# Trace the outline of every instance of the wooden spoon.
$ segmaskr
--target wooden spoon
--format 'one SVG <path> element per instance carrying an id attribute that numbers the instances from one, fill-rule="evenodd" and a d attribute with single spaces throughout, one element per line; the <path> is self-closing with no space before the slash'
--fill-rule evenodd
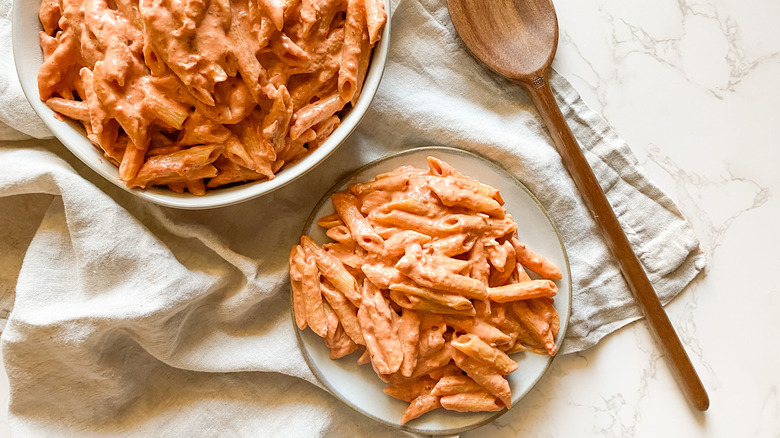
<path id="1" fill-rule="evenodd" d="M 551 0 L 448 0 L 450 16 L 457 32 L 472 53 L 494 71 L 519 83 L 529 94 L 536 105 L 567 168 L 617 260 L 630 288 L 643 309 L 646 318 L 664 352 L 672 370 L 690 403 L 697 409 L 703 411 L 709 408 L 709 398 L 687 354 L 660 303 L 654 289 L 634 252 L 593 172 L 554 99 L 547 78 L 557 48 L 558 34 L 557 16 Z"/>

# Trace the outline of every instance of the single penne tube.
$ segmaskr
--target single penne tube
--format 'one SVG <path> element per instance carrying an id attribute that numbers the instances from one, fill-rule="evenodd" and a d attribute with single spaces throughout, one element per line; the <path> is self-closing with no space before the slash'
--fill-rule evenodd
<path id="1" fill-rule="evenodd" d="M 502 286 L 488 288 L 488 295 L 491 300 L 500 303 L 522 300 L 529 300 L 534 298 L 549 297 L 554 297 L 557 293 L 557 286 L 550 280 L 531 280 L 513 284 L 509 284 Z"/>
<path id="2" fill-rule="evenodd" d="M 357 309 L 353 304 L 348 301 L 344 295 L 327 282 L 321 282 L 320 286 L 322 295 L 330 306 L 337 317 L 346 334 L 358 345 L 365 345 L 365 342 L 357 316 Z"/>
<path id="3" fill-rule="evenodd" d="M 328 332 L 328 326 L 320 288 L 319 274 L 315 263 L 311 260 L 311 256 L 307 256 L 306 260 L 296 259 L 295 261 L 297 269 L 302 275 L 301 287 L 303 293 L 305 312 L 308 326 L 312 329 L 312 331 L 321 337 L 326 337 Z"/>
<path id="4" fill-rule="evenodd" d="M 307 326 L 305 308 L 305 301 L 301 284 L 302 280 L 302 274 L 298 269 L 296 259 L 302 257 L 302 248 L 297 244 L 292 250 L 289 257 L 290 272 L 292 295 L 294 313 L 296 324 L 303 331 Z"/>
<path id="5" fill-rule="evenodd" d="M 481 392 L 464 393 L 441 396 L 440 401 L 441 406 L 445 409 L 460 412 L 483 412 L 481 411 L 496 412 L 504 409 L 504 404 L 494 396 L 485 391 L 479 391 Z"/>
<path id="6" fill-rule="evenodd" d="M 400 292 L 408 295 L 412 295 L 423 299 L 427 301 L 451 308 L 457 311 L 469 311 L 473 310 L 473 306 L 470 300 L 460 295 L 446 294 L 430 289 L 407 283 L 398 283 L 389 285 L 389 290 Z"/>
<path id="7" fill-rule="evenodd" d="M 82 121 L 90 121 L 90 112 L 86 101 L 78 101 L 56 97 L 53 97 L 46 100 L 46 105 L 54 111 L 72 119 Z"/>
<path id="8" fill-rule="evenodd" d="M 375 191 L 401 191 L 409 185 L 410 176 L 405 174 L 396 174 L 381 178 L 374 178 L 376 179 L 364 183 L 352 184 L 348 186 L 349 191 L 356 196 L 362 196 Z"/>
<path id="9" fill-rule="evenodd" d="M 357 82 L 355 92 L 350 102 L 354 107 L 362 91 L 372 52 L 371 49 L 372 47 L 369 40 L 368 32 L 365 28 L 360 40 L 361 48 L 358 63 Z"/>
<path id="10" fill-rule="evenodd" d="M 301 236 L 301 245 L 305 250 L 313 255 L 317 267 L 322 274 L 329 282 L 355 305 L 360 305 L 361 296 L 356 279 L 347 271 L 342 262 L 323 250 L 308 236 Z"/>
<path id="11" fill-rule="evenodd" d="M 489 345 L 475 335 L 469 334 L 463 334 L 450 341 L 453 347 L 470 357 L 480 361 L 496 369 L 503 375 L 509 374 L 518 368 L 518 364 L 502 351 Z"/>
<path id="12" fill-rule="evenodd" d="M 317 220 L 317 225 L 324 228 L 331 228 L 340 225 L 344 225 L 343 221 L 340 218 L 337 213 L 332 213 L 332 214 L 324 216 Z"/>
<path id="13" fill-rule="evenodd" d="M 461 374 L 459 375 L 445 375 L 440 378 L 431 392 L 431 394 L 440 396 L 457 394 L 462 393 L 477 392 L 484 391 L 484 389 L 469 377 Z"/>
<path id="14" fill-rule="evenodd" d="M 512 236 L 511 242 L 515 249 L 517 262 L 543 277 L 549 279 L 557 280 L 562 278 L 562 273 L 558 267 L 548 260 L 527 248 L 516 236 Z"/>
<path id="15" fill-rule="evenodd" d="M 478 318 L 465 318 L 448 315 L 443 317 L 446 324 L 477 336 L 485 342 L 489 344 L 503 345 L 507 343 L 511 340 L 510 336 L 505 333 L 500 329 L 490 323 Z"/>
<path id="16" fill-rule="evenodd" d="M 342 100 L 337 92 L 331 96 L 321 99 L 317 102 L 311 103 L 303 107 L 296 112 L 293 117 L 294 121 L 289 133 L 291 139 L 295 140 L 304 132 L 313 126 L 325 120 L 339 111 L 345 106 L 346 102 Z"/>
<path id="17" fill-rule="evenodd" d="M 441 406 L 439 402 L 439 397 L 428 394 L 429 395 L 422 395 L 414 399 L 404 413 L 400 422 L 402 425 L 416 418 Z"/>
<path id="18" fill-rule="evenodd" d="M 395 303 L 404 308 L 435 313 L 468 316 L 474 316 L 476 313 L 472 305 L 471 309 L 460 310 L 417 296 L 409 295 L 399 291 L 390 290 L 390 297 Z"/>
<path id="19" fill-rule="evenodd" d="M 369 282 L 363 282 L 361 303 L 357 314 L 365 343 L 370 354 L 372 366 L 378 375 L 389 375 L 398 371 L 403 361 L 403 352 L 397 326 L 394 322 L 393 313 L 379 290 Z"/>
<path id="20" fill-rule="evenodd" d="M 384 9 L 384 2 L 381 0 L 365 0 L 366 17 L 367 27 L 369 38 L 369 42 L 372 46 L 380 39 L 382 28 L 386 22 L 387 16 L 386 12 Z"/>
<path id="21" fill-rule="evenodd" d="M 363 48 L 361 41 L 364 33 L 365 17 L 365 5 L 363 0 L 348 0 L 347 5 L 345 28 L 344 43 L 341 49 L 341 62 L 338 75 L 338 88 L 341 99 L 346 102 L 351 101 L 357 89 L 360 53 Z"/>
<path id="22" fill-rule="evenodd" d="M 128 184 L 133 181 L 132 185 L 136 185 L 135 179 L 142 167 L 148 163 L 144 163 L 144 158 L 146 155 L 146 148 L 138 148 L 131 142 L 127 142 L 127 146 L 125 148 L 125 152 L 122 156 L 122 161 L 119 165 L 119 179 Z M 145 187 L 148 182 L 159 176 L 152 167 L 157 167 L 153 165 L 147 167 L 149 168 L 148 173 L 144 178 L 145 182 L 141 187 Z"/>
<path id="23" fill-rule="evenodd" d="M 398 321 L 398 331 L 404 358 L 399 372 L 403 375 L 407 377 L 411 376 L 416 367 L 418 356 L 418 351 L 417 347 L 419 343 L 420 331 L 420 319 L 416 311 L 408 309 L 403 309 L 402 313 Z"/>
<path id="24" fill-rule="evenodd" d="M 335 209 L 339 216 L 345 224 L 355 242 L 367 251 L 371 253 L 381 254 L 383 250 L 384 240 L 374 229 L 367 219 L 362 214 L 359 209 L 357 198 L 349 193 L 339 192 L 330 196 Z"/>

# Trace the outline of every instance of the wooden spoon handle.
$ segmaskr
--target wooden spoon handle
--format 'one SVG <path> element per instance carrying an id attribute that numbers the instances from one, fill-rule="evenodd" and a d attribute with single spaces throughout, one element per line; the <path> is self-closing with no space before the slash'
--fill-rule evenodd
<path id="1" fill-rule="evenodd" d="M 709 408 L 709 398 L 683 346 L 661 304 L 648 278 L 632 248 L 619 222 L 580 147 L 555 101 L 545 75 L 536 75 L 533 80 L 521 83 L 532 98 L 546 124 L 565 165 L 602 232 L 610 249 L 617 260 L 630 289 L 638 300 L 648 322 L 663 350 L 671 368 L 690 403 L 699 410 L 704 411 Z"/>

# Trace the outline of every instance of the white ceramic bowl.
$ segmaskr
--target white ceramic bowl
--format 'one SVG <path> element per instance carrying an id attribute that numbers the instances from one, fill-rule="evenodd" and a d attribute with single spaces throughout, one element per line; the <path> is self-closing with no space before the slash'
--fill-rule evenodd
<path id="1" fill-rule="evenodd" d="M 547 212 L 531 192 L 521 183 L 495 163 L 479 155 L 448 147 L 433 146 L 412 149 L 375 161 L 359 169 L 335 185 L 320 201 L 308 219 L 303 231 L 319 244 L 329 241 L 323 229 L 315 224 L 318 219 L 334 212 L 329 195 L 345 188 L 348 183 L 370 180 L 378 174 L 390 171 L 404 165 L 427 169 L 426 157 L 430 155 L 443 160 L 464 174 L 500 190 L 506 208 L 518 224 L 518 234 L 521 241 L 557 265 L 563 273 L 563 279 L 556 281 L 559 289 L 554 305 L 560 316 L 560 331 L 555 345 L 560 349 L 567 330 L 571 308 L 571 276 L 567 254 L 562 239 Z M 308 329 L 302 331 L 294 326 L 305 360 L 321 383 L 336 397 L 355 410 L 377 421 L 415 435 L 428 436 L 452 436 L 489 423 L 507 411 L 462 413 L 438 409 L 401 426 L 400 421 L 408 404 L 392 398 L 382 392 L 385 385 L 374 373 L 370 366 L 357 366 L 355 353 L 338 360 L 329 360 L 329 351 L 321 338 Z M 519 368 L 507 376 L 512 393 L 512 402 L 515 406 L 538 382 L 550 367 L 554 357 L 529 353 L 517 353 L 511 357 L 518 362 Z M 291 310 L 291 323 L 295 325 L 293 312 Z"/>
<path id="2" fill-rule="evenodd" d="M 56 120 L 52 110 L 41 101 L 38 93 L 37 74 L 42 61 L 42 54 L 39 44 L 39 32 L 42 28 L 38 18 L 40 0 L 13 0 L 12 34 L 14 59 L 23 90 L 32 107 L 56 137 L 76 156 L 93 170 L 114 184 L 142 198 L 164 206 L 186 209 L 204 209 L 225 206 L 245 201 L 271 192 L 295 180 L 320 163 L 339 147 L 355 128 L 367 110 L 377 90 L 385 67 L 389 45 L 390 29 L 389 16 L 380 41 L 375 46 L 361 96 L 355 106 L 343 118 L 341 124 L 323 145 L 299 161 L 281 170 L 273 180 L 246 183 L 227 188 L 210 190 L 203 196 L 195 196 L 188 193 L 178 194 L 166 189 L 154 188 L 144 189 L 129 189 L 118 179 L 118 168 L 104 158 L 102 152 L 89 142 L 82 127 L 77 122 Z M 385 9 L 390 12 L 389 0 L 385 0 Z"/>

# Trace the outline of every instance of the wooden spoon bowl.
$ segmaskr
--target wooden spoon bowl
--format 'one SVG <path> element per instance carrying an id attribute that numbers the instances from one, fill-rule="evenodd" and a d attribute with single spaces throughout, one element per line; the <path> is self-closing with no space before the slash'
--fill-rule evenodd
<path id="1" fill-rule="evenodd" d="M 650 327 L 666 356 L 670 368 L 692 406 L 703 411 L 709 407 L 709 398 L 691 362 L 626 236 L 599 183 L 554 99 L 547 78 L 557 47 L 558 35 L 557 17 L 551 0 L 494 0 L 486 4 L 485 0 L 448 0 L 449 13 L 456 30 L 473 55 L 499 74 L 515 81 L 525 88 L 536 105 L 567 168 L 616 259 L 631 290 L 642 308 Z"/>

